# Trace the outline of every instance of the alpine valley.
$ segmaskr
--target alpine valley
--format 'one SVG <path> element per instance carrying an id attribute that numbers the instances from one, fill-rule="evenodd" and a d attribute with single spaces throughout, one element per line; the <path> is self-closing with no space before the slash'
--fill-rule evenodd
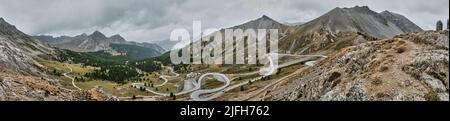
<path id="1" fill-rule="evenodd" d="M 349 8 L 335 8 L 311 21 L 290 24 L 278 21 L 266 15 L 230 27 L 224 28 L 209 35 L 218 33 L 225 34 L 225 29 L 278 29 L 278 63 L 277 73 L 270 75 L 259 75 L 259 70 L 274 66 L 268 63 L 254 64 L 172 64 L 169 52 L 192 48 L 188 46 L 177 49 L 173 48 L 176 42 L 165 40 L 152 43 L 140 43 L 133 40 L 127 40 L 119 34 L 108 36 L 99 31 L 85 34 L 61 36 L 43 35 L 29 35 L 17 29 L 8 18 L 0 18 L 0 101 L 167 101 L 172 100 L 215 101 L 449 101 L 449 50 L 448 29 L 425 31 L 405 16 L 391 11 L 376 12 L 365 6 L 357 6 Z M 244 51 L 253 46 L 257 46 L 257 43 L 249 43 L 238 49 L 235 44 L 224 47 L 233 51 Z M 201 47 L 224 45 L 211 43 L 207 37 L 191 44 L 201 43 Z M 236 43 L 247 41 L 245 37 L 236 39 Z M 184 114 L 190 115 L 188 106 Z M 213 115 L 208 112 L 203 115 Z"/>

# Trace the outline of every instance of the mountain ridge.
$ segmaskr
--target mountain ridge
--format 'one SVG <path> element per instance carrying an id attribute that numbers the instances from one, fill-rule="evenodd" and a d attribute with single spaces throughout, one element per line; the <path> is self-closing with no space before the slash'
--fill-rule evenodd
<path id="1" fill-rule="evenodd" d="M 139 59 L 157 56 L 161 54 L 166 51 L 165 49 L 156 44 L 146 43 L 139 43 L 131 41 L 128 41 L 119 34 L 116 34 L 109 37 L 105 36 L 102 32 L 98 31 L 94 31 L 93 33 L 88 35 L 84 33 L 73 37 L 67 36 L 54 37 L 47 35 L 33 36 L 37 39 L 50 45 L 50 46 L 62 49 L 66 49 L 77 52 L 94 52 L 103 51 L 108 52 L 112 54 L 121 53 L 151 53 L 146 55 L 145 57 L 132 57 L 135 58 L 139 58 Z M 143 55 L 141 54 L 132 54 L 135 55 Z"/>
<path id="2" fill-rule="evenodd" d="M 393 36 L 405 33 L 424 31 L 405 17 L 401 15 L 389 15 L 384 12 L 383 14 L 372 11 L 368 6 L 356 6 L 349 8 L 343 8 L 337 7 L 319 17 L 301 25 L 296 27 L 295 30 L 286 37 L 280 40 L 279 44 L 284 51 L 292 53 L 303 54 L 314 53 L 329 50 L 331 46 L 335 49 L 331 50 L 334 51 L 347 46 L 351 46 L 370 41 L 380 39 L 393 37 Z"/>

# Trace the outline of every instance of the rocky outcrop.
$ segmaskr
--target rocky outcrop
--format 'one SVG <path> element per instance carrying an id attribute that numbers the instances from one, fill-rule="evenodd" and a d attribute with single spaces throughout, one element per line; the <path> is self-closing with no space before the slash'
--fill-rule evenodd
<path id="1" fill-rule="evenodd" d="M 115 97 L 109 94 L 108 94 L 102 90 L 102 88 L 98 86 L 94 87 L 93 89 L 89 90 L 90 98 L 91 100 L 98 101 L 117 101 L 119 100 Z"/>
<path id="2" fill-rule="evenodd" d="M 319 62 L 316 66 L 300 73 L 296 77 L 290 78 L 288 82 L 279 88 L 272 91 L 269 95 L 269 100 L 299 100 L 346 101 L 390 100 L 416 101 L 425 100 L 435 101 L 433 100 L 449 100 L 448 92 L 449 72 L 448 64 L 449 66 L 448 31 L 443 31 L 437 32 L 429 31 L 400 35 L 391 39 L 369 42 L 354 46 L 342 49 L 340 51 L 330 54 L 331 56 L 324 60 Z"/>

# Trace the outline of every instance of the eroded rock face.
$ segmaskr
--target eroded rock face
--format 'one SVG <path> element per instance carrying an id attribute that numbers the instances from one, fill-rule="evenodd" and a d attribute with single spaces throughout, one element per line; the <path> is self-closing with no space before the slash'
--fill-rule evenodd
<path id="1" fill-rule="evenodd" d="M 412 33 L 398 36 L 392 39 L 388 39 L 360 44 L 361 45 L 346 48 L 334 53 L 328 58 L 318 63 L 318 65 L 303 72 L 298 74 L 296 78 L 292 78 L 290 82 L 271 92 L 270 100 L 311 100 L 334 101 L 356 101 L 379 100 L 413 100 L 417 101 L 426 100 L 449 100 L 448 91 L 449 71 L 448 67 L 449 63 L 448 35 L 448 31 L 433 32 L 424 32 Z"/>

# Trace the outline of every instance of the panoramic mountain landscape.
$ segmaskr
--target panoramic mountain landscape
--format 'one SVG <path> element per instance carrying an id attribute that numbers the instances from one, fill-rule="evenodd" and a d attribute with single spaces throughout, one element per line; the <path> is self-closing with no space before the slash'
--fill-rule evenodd
<path id="1" fill-rule="evenodd" d="M 408 16 L 386 10 L 377 12 L 366 6 L 356 6 L 354 7 L 337 7 L 307 22 L 290 22 L 278 21 L 264 14 L 257 18 L 234 24 L 207 35 L 201 35 L 200 39 L 179 48 L 173 47 L 179 42 L 166 39 L 161 41 L 141 42 L 126 39 L 119 32 L 108 36 L 98 30 L 88 34 L 60 35 L 42 34 L 30 35 L 19 30 L 9 18 L 0 18 L 0 101 L 7 101 L 168 101 L 172 100 L 183 101 L 449 101 L 449 43 L 448 22 L 446 30 L 441 23 L 436 30 L 423 29 L 410 20 Z M 233 44 L 216 43 L 211 36 L 218 34 L 225 38 L 227 29 L 240 29 L 244 30 L 271 29 L 277 30 L 278 41 L 266 35 L 261 38 L 267 38 L 271 43 L 276 41 L 278 50 L 270 53 L 265 57 L 254 57 L 264 59 L 250 64 L 250 48 L 264 46 L 257 42 L 250 42 L 248 38 L 258 38 L 252 35 L 223 39 Z M 224 54 L 225 58 L 237 56 L 239 52 L 246 52 L 244 60 L 249 63 L 239 64 L 196 64 L 196 57 L 202 57 L 206 55 L 189 53 L 193 57 L 187 58 L 194 63 L 175 64 L 171 62 L 171 52 L 180 54 L 182 49 L 204 51 L 208 48 L 222 47 L 226 49 L 214 53 Z M 269 74 L 261 75 L 261 70 L 265 70 Z M 228 59 L 218 58 L 221 63 Z M 197 48 L 189 45 L 200 44 Z M 277 65 L 273 65 L 273 60 L 277 60 Z M 205 61 L 200 59 L 198 63 Z"/>

